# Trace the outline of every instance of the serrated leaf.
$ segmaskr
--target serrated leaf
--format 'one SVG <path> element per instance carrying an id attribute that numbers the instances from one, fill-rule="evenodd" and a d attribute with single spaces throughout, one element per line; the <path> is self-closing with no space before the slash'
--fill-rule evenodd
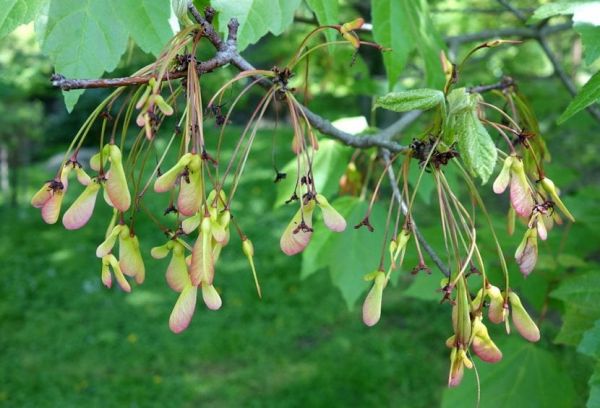
<path id="1" fill-rule="evenodd" d="M 315 14 L 320 25 L 332 25 L 340 23 L 339 18 L 339 7 L 338 0 L 307 0 L 308 5 Z M 327 41 L 334 41 L 336 38 L 336 33 L 332 28 L 324 31 Z"/>
<path id="2" fill-rule="evenodd" d="M 559 287 L 552 292 L 551 296 L 561 300 L 567 304 L 592 311 L 600 311 L 600 302 L 597 301 L 600 299 L 600 274 L 596 271 L 589 271 L 589 272 L 578 274 L 562 281 Z"/>
<path id="3" fill-rule="evenodd" d="M 503 336 L 499 338 L 497 343 L 504 356 L 500 362 L 493 364 L 487 364 L 475 359 L 481 384 L 480 394 L 481 398 L 480 406 L 485 408 L 506 407 L 572 407 L 576 396 L 572 380 L 567 373 L 560 366 L 552 354 L 536 345 L 526 342 L 519 338 Z M 460 386 L 455 388 L 445 390 L 442 397 L 442 407 L 466 407 L 477 406 L 476 400 L 478 393 L 476 380 L 473 370 L 465 370 L 465 376 Z"/>
<path id="4" fill-rule="evenodd" d="M 1 38 L 7 35 L 20 25 L 28 23 L 33 20 L 44 6 L 49 0 L 4 0 L 2 6 L 0 9 L 0 38 Z"/>
<path id="5" fill-rule="evenodd" d="M 563 324 L 560 331 L 555 340 L 558 343 L 572 345 L 577 345 L 581 339 L 584 332 L 592 327 L 595 321 L 600 318 L 600 305 L 597 300 L 600 296 L 600 277 L 596 270 L 575 275 L 562 281 L 559 287 L 552 292 L 551 296 L 564 302 L 566 311 L 563 315 Z"/>
<path id="6" fill-rule="evenodd" d="M 595 73 L 574 98 L 560 117 L 556 123 L 561 124 L 571 117 L 588 106 L 596 102 L 600 99 L 600 71 Z"/>
<path id="7" fill-rule="evenodd" d="M 306 277 L 324 268 L 328 269 L 333 283 L 340 291 L 349 308 L 353 307 L 359 297 L 370 285 L 362 279 L 365 274 L 376 269 L 378 265 L 385 224 L 385 210 L 378 205 L 374 207 L 370 220 L 376 231 L 372 233 L 363 228 L 357 230 L 351 227 L 360 222 L 365 215 L 369 203 L 354 197 L 345 196 L 336 200 L 331 204 L 346 220 L 349 227 L 343 233 L 335 233 L 328 230 L 319 221 L 314 224 L 315 229 L 311 243 L 303 253 L 302 276 Z"/>
<path id="8" fill-rule="evenodd" d="M 313 172 L 312 175 L 317 192 L 324 194 L 326 197 L 332 195 L 336 192 L 339 181 L 343 174 L 353 150 L 333 140 L 328 139 L 319 141 L 319 148 L 315 155 L 312 168 Z M 286 178 L 277 183 L 277 195 L 274 206 L 278 207 L 284 204 L 290 197 L 293 193 L 297 177 L 297 159 L 294 158 L 284 166 L 281 171 L 287 174 Z"/>
<path id="9" fill-rule="evenodd" d="M 553 341 L 558 344 L 562 344 L 574 346 L 578 345 L 584 333 L 592 327 L 594 321 L 600 317 L 600 312 L 587 309 L 583 309 L 573 306 L 567 305 L 565 311 L 561 316 L 562 320 L 562 325 L 559 332 Z"/>
<path id="10" fill-rule="evenodd" d="M 50 2 L 49 14 L 42 49 L 45 54 L 49 55 L 58 73 L 70 78 L 94 78 L 99 77 L 106 71 L 111 71 L 115 69 L 127 45 L 128 35 L 112 7 L 107 7 L 106 2 L 94 0 L 63 0 Z M 64 92 L 67 109 L 71 111 L 83 91 L 74 91 Z"/>
<path id="11" fill-rule="evenodd" d="M 477 114 L 477 101 L 480 96 L 473 94 L 465 94 L 464 98 L 458 98 L 460 88 L 451 93 L 448 99 L 450 107 L 450 112 L 449 129 L 445 130 L 445 133 L 452 134 L 452 139 L 457 141 L 461 157 L 467 168 L 472 174 L 480 177 L 484 185 L 493 172 L 497 158 L 496 146 L 485 128 L 480 121 Z M 454 94 L 454 98 L 449 98 Z"/>
<path id="12" fill-rule="evenodd" d="M 218 20 L 219 24 L 219 28 L 222 32 L 226 32 L 228 23 L 231 18 L 237 18 L 239 23 L 238 36 L 238 50 L 242 52 L 249 44 L 253 44 L 269 32 L 275 35 L 281 34 L 292 22 L 294 13 L 300 5 L 301 0 L 212 0 L 212 7 L 219 12 Z"/>
<path id="13" fill-rule="evenodd" d="M 374 37 L 376 41 L 393 49 L 384 55 L 384 61 L 388 75 L 390 86 L 396 83 L 399 75 L 406 64 L 409 54 L 416 48 L 424 63 L 426 82 L 429 87 L 441 89 L 445 80 L 440 61 L 440 51 L 446 49 L 441 37 L 433 25 L 426 0 L 372 0 L 372 10 Z M 391 56 L 386 56 L 389 52 Z"/>
<path id="14" fill-rule="evenodd" d="M 406 23 L 406 14 L 403 7 L 403 1 L 393 0 L 379 0 L 377 1 L 372 1 L 372 7 L 373 35 L 376 42 L 385 47 L 391 48 L 391 50 L 383 53 L 384 64 L 386 69 L 390 89 L 397 82 L 402 71 L 406 65 L 409 55 L 416 45 L 413 39 Z"/>
<path id="15" fill-rule="evenodd" d="M 120 20 L 127 29 L 134 42 L 144 51 L 152 54 L 158 56 L 165 45 L 172 35 L 172 32 L 168 21 L 170 14 L 170 1 L 142 0 L 112 0 L 113 7 Z"/>
<path id="16" fill-rule="evenodd" d="M 377 98 L 374 107 L 381 107 L 388 110 L 399 112 L 405 112 L 415 110 L 427 110 L 432 109 L 444 103 L 444 93 L 438 90 L 425 88 L 398 92 L 392 92 Z"/>

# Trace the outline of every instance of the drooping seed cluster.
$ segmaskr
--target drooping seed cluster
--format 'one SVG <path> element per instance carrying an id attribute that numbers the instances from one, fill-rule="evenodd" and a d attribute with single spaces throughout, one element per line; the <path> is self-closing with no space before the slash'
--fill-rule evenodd
<path id="1" fill-rule="evenodd" d="M 167 235 L 167 241 L 149 252 L 155 260 L 170 257 L 165 274 L 167 285 L 179 295 L 169 318 L 169 328 L 177 334 L 188 327 L 194 314 L 199 290 L 208 309 L 221 309 L 222 297 L 215 285 L 216 265 L 224 248 L 229 244 L 232 228 L 239 236 L 260 297 L 261 292 L 254 263 L 254 247 L 230 210 L 263 116 L 272 105 L 283 105 L 288 111 L 294 138 L 289 142 L 297 163 L 296 180 L 289 202 L 298 207 L 280 239 L 281 250 L 289 256 L 300 253 L 309 245 L 313 232 L 313 214 L 318 206 L 327 229 L 339 233 L 346 231 L 346 220 L 317 188 L 312 167 L 319 148 L 317 137 L 289 82 L 297 65 L 321 46 L 307 47 L 308 39 L 326 29 L 335 29 L 354 50 L 364 45 L 379 46 L 361 41 L 355 32 L 365 21 L 358 19 L 342 25 L 317 28 L 311 32 L 285 67 L 242 72 L 227 82 L 203 105 L 196 51 L 203 38 L 203 27 L 190 23 L 168 43 L 159 60 L 134 74 L 152 76 L 148 83 L 126 94 L 124 87 L 115 91 L 95 110 L 76 135 L 55 178 L 45 183 L 32 199 L 32 205 L 40 209 L 44 222 L 57 223 L 71 173 L 86 188 L 64 213 L 62 221 L 67 230 L 81 229 L 91 219 L 99 191 L 113 211 L 103 240 L 95 250 L 101 264 L 101 282 L 110 289 L 114 277 L 122 291 L 131 292 L 130 277 L 139 285 L 145 280 L 146 271 L 136 227 L 139 212 L 143 212 Z M 554 223 L 562 223 L 556 207 L 571 221 L 575 221 L 560 198 L 557 189 L 542 168 L 547 149 L 530 115 L 518 110 L 524 103 L 514 88 L 507 87 L 503 93 L 510 114 L 461 88 L 450 92 L 457 75 L 444 58 L 449 69 L 444 92 L 426 89 L 429 100 L 423 108 L 439 107 L 429 131 L 406 150 L 391 157 L 387 151 L 369 159 L 369 171 L 361 171 L 357 162 L 360 152 L 354 155 L 340 183 L 342 193 L 364 196 L 371 189 L 371 198 L 365 218 L 354 228 L 374 229 L 369 217 L 387 174 L 391 191 L 380 262 L 376 269 L 363 277 L 372 284 L 361 309 L 364 323 L 371 327 L 380 320 L 383 294 L 393 272 L 402 267 L 406 252 L 413 243 L 419 260 L 412 272 L 429 271 L 413 212 L 415 198 L 424 176 L 433 178 L 447 258 L 447 275 L 441 282 L 442 301 L 449 301 L 453 334 L 446 341 L 450 354 L 449 387 L 460 384 L 465 369 L 474 367 L 470 352 L 486 362 L 498 362 L 503 355 L 489 335 L 484 318 L 495 324 L 505 323 L 508 333 L 510 317 L 518 332 L 528 341 L 539 341 L 540 331 L 509 284 L 508 271 L 501 247 L 472 176 L 477 163 L 464 151 L 472 146 L 455 135 L 466 130 L 488 135 L 483 125 L 494 128 L 508 143 L 509 154 L 494 146 L 486 151 L 493 165 L 477 169 L 487 180 L 500 156 L 503 166 L 492 187 L 495 194 L 510 190 L 509 233 L 514 233 L 516 217 L 526 220 L 527 228 L 514 258 L 525 277 L 533 271 L 537 260 L 537 238 L 545 240 Z M 255 84 L 270 82 L 228 158 L 221 150 L 224 130 L 237 103 Z M 476 209 L 481 209 L 494 237 L 505 281 L 502 289 L 490 282 L 478 244 Z M 89 160 L 94 176 L 87 175 L 76 157 L 94 122 L 101 117 L 102 123 L 98 152 Z M 172 116 L 178 122 L 165 149 L 146 182 L 148 155 L 156 151 L 155 140 L 165 133 L 165 119 Z M 161 220 L 142 203 L 151 184 L 155 193 L 169 196 L 169 204 Z M 462 200 L 446 178 L 445 167 L 454 165 L 468 191 L 468 200 Z M 220 130 L 215 149 L 209 151 L 205 133 L 206 117 L 212 113 Z M 224 115 L 222 96 L 237 83 L 244 86 Z M 508 124 L 496 122 L 485 117 L 486 107 L 499 111 Z M 130 143 L 125 137 L 132 121 L 138 126 L 136 139 Z M 409 182 L 410 163 L 416 160 L 419 172 L 416 182 Z M 182 80 L 169 81 L 169 72 L 186 73 Z M 380 178 L 370 183 L 376 167 L 382 167 Z M 107 124 L 114 126 L 109 141 L 105 142 Z M 122 130 L 120 143 L 116 140 L 119 126 Z M 286 176 L 277 172 L 275 182 Z M 470 278 L 481 274 L 481 282 Z"/>

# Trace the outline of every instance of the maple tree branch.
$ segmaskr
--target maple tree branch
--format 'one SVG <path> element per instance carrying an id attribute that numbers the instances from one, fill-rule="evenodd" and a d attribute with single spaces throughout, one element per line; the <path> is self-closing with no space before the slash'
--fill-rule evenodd
<path id="1" fill-rule="evenodd" d="M 228 35 L 225 41 L 211 24 L 215 13 L 212 8 L 206 7 L 203 16 L 191 2 L 188 9 L 196 21 L 202 28 L 204 37 L 208 39 L 217 51 L 213 58 L 198 63 L 198 73 L 202 74 L 210 72 L 220 67 L 230 64 L 243 71 L 256 69 L 237 51 L 237 34 L 239 25 L 236 19 L 232 19 L 228 25 Z M 420 112 L 410 112 L 402 116 L 395 122 L 374 135 L 358 136 L 341 130 L 332 125 L 330 121 L 313 112 L 306 106 L 301 107 L 311 124 L 323 134 L 331 138 L 338 140 L 347 145 L 358 148 L 380 147 L 395 152 L 405 151 L 407 147 L 391 140 L 420 116 Z M 66 91 L 76 89 L 105 88 L 142 85 L 149 82 L 154 75 L 147 75 L 118 78 L 94 79 L 68 79 L 61 75 L 55 73 L 51 79 L 52 85 Z M 502 89 L 505 85 L 501 83 L 470 88 L 470 92 L 483 92 L 494 89 Z M 181 78 L 186 75 L 185 71 L 172 71 L 165 74 L 165 80 L 171 80 Z M 265 87 L 271 87 L 272 83 L 267 78 L 262 78 L 259 84 Z M 467 37 L 461 38 L 455 37 L 453 41 L 470 41 L 476 37 Z M 485 33 L 484 38 L 488 38 L 493 33 Z M 526 32 L 518 32 L 523 36 Z M 480 37 L 484 34 L 476 34 Z"/>
<path id="2" fill-rule="evenodd" d="M 577 93 L 577 88 L 571 77 L 565 71 L 556 55 L 552 50 L 547 40 L 548 34 L 553 33 L 552 28 L 558 26 L 545 26 L 547 20 L 537 25 L 527 25 L 528 17 L 520 10 L 511 5 L 507 0 L 497 0 L 501 5 L 511 12 L 525 25 L 527 30 L 532 30 L 534 34 L 532 37 L 536 40 L 549 60 L 554 69 L 554 73 L 560 80 L 569 93 L 574 97 Z M 600 109 L 597 105 L 593 104 L 585 108 L 588 112 L 596 121 L 600 122 Z M 572 26 L 571 23 L 567 23 L 569 28 Z"/>

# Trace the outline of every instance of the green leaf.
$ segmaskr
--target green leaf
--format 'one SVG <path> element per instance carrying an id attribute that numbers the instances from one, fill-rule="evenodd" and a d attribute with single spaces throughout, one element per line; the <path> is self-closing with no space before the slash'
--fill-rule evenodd
<path id="1" fill-rule="evenodd" d="M 456 140 L 458 144 L 460 155 L 466 166 L 472 174 L 480 177 L 484 185 L 493 172 L 497 158 L 496 146 L 485 128 L 480 121 L 477 114 L 477 102 L 480 96 L 476 94 L 467 94 L 463 87 L 455 90 L 448 96 L 449 108 L 449 118 L 444 136 L 445 140 Z"/>
<path id="2" fill-rule="evenodd" d="M 584 309 L 571 305 L 567 305 L 565 311 L 562 315 L 562 325 L 559 332 L 554 340 L 555 343 L 574 346 L 578 345 L 585 331 L 588 330 L 596 319 L 600 318 L 600 311 L 593 311 L 588 309 Z"/>
<path id="3" fill-rule="evenodd" d="M 427 206 L 431 205 L 433 193 L 436 187 L 435 181 L 433 175 L 424 173 L 420 181 L 417 192 L 417 197 L 420 197 Z M 413 160 L 410 164 L 410 168 L 408 177 L 409 181 L 409 184 L 413 189 L 416 185 L 422 170 L 417 161 Z"/>
<path id="4" fill-rule="evenodd" d="M 0 8 L 0 38 L 1 38 L 7 35 L 20 25 L 28 23 L 33 20 L 34 20 L 38 13 L 49 0 L 4 0 L 2 5 Z"/>
<path id="5" fill-rule="evenodd" d="M 560 117 L 557 122 L 559 125 L 577 113 L 593 103 L 597 102 L 600 98 L 600 71 L 595 73 L 574 98 Z"/>
<path id="6" fill-rule="evenodd" d="M 559 299 L 567 304 L 594 311 L 600 311 L 600 302 L 597 301 L 600 299 L 600 274 L 596 271 L 589 271 L 569 278 L 564 280 L 557 289 L 552 292 L 552 297 Z"/>
<path id="7" fill-rule="evenodd" d="M 454 115 L 468 111 L 476 110 L 477 106 L 478 97 L 475 95 L 467 92 L 466 88 L 462 87 L 461 88 L 457 88 L 451 91 L 447 97 L 448 107 L 448 115 Z"/>
<path id="8" fill-rule="evenodd" d="M 600 320 L 597 320 L 592 328 L 585 332 L 581 341 L 579 344 L 578 349 L 579 352 L 595 358 L 600 360 Z"/>
<path id="9" fill-rule="evenodd" d="M 597 320 L 592 328 L 585 332 L 578 346 L 578 351 L 596 359 L 596 366 L 594 372 L 589 380 L 590 392 L 589 398 L 587 404 L 588 407 L 596 407 L 600 405 L 600 320 Z"/>
<path id="10" fill-rule="evenodd" d="M 564 302 L 567 311 L 563 314 L 563 325 L 555 341 L 559 343 L 573 345 L 578 344 L 584 332 L 593 326 L 595 321 L 600 318 L 600 304 L 598 300 L 600 297 L 600 276 L 595 269 L 588 272 L 582 273 L 564 280 L 557 289 L 552 292 L 551 296 Z"/>
<path id="11" fill-rule="evenodd" d="M 543 5 L 535 10 L 534 14 L 530 17 L 529 22 L 530 23 L 536 22 L 557 15 L 568 15 L 573 14 L 573 20 L 576 24 L 579 21 L 586 21 L 590 15 L 594 15 L 597 11 L 600 5 L 600 1 L 592 1 L 588 0 L 578 2 L 568 1 L 554 2 Z"/>
<path id="12" fill-rule="evenodd" d="M 340 143 L 330 139 L 319 141 L 319 149 L 314 156 L 313 167 L 312 165 L 314 183 L 317 191 L 329 197 L 336 193 L 339 180 L 344 173 L 349 160 L 352 153 L 352 149 Z M 293 194 L 297 178 L 297 159 L 294 158 L 284 166 L 281 171 L 287 174 L 286 178 L 277 183 L 277 195 L 274 206 L 278 207 L 284 204 Z"/>
<path id="13" fill-rule="evenodd" d="M 352 227 L 359 223 L 365 215 L 369 202 L 354 197 L 344 196 L 331 203 L 348 222 L 348 228 L 342 233 L 331 232 L 318 222 L 315 225 L 315 230 L 311 242 L 302 255 L 302 277 L 307 277 L 324 268 L 328 269 L 333 283 L 340 291 L 349 308 L 353 307 L 360 295 L 368 288 L 369 284 L 362 279 L 364 275 L 378 268 L 386 214 L 381 206 L 375 204 L 369 220 L 376 230 L 371 234 L 365 227 L 357 230 Z"/>
<path id="14" fill-rule="evenodd" d="M 535 11 L 528 21 L 533 22 L 541 20 L 557 15 L 564 15 L 573 14 L 576 6 L 581 3 L 573 2 L 569 3 L 565 2 L 558 2 L 552 3 L 545 4 L 535 10 Z"/>
<path id="15" fill-rule="evenodd" d="M 594 61 L 600 57 L 600 27 L 589 24 L 576 24 L 574 27 L 575 31 L 577 31 L 581 37 L 582 42 L 584 51 L 584 55 L 586 64 L 591 65 Z"/>
<path id="16" fill-rule="evenodd" d="M 408 60 L 409 55 L 416 45 L 408 28 L 404 6 L 404 1 L 392 0 L 379 0 L 372 2 L 373 35 L 376 42 L 385 47 L 391 48 L 391 51 L 387 51 L 383 53 L 384 64 L 386 69 L 390 88 L 396 83 Z"/>
<path id="17" fill-rule="evenodd" d="M 427 89 L 418 89 L 399 92 L 392 92 L 377 98 L 374 107 L 381 107 L 388 110 L 399 112 L 405 112 L 413 110 L 428 110 L 436 107 L 444 103 L 444 93 L 438 90 L 425 88 Z"/>
<path id="18" fill-rule="evenodd" d="M 315 14 L 320 25 L 334 25 L 340 23 L 339 18 L 339 7 L 338 0 L 307 0 L 308 5 Z M 336 38 L 336 32 L 332 29 L 328 29 L 324 31 L 327 41 L 334 41 Z"/>
<path id="19" fill-rule="evenodd" d="M 426 0 L 372 0 L 373 35 L 376 41 L 384 46 L 392 48 L 391 52 L 384 53 L 384 61 L 388 75 L 390 86 L 396 83 L 399 75 L 406 64 L 409 54 L 416 48 L 424 63 L 427 86 L 434 88 L 441 89 L 445 80 L 440 61 L 440 51 L 446 49 L 441 37 L 433 25 Z"/>
<path id="20" fill-rule="evenodd" d="M 144 51 L 159 55 L 163 47 L 172 35 L 168 21 L 170 13 L 170 3 L 150 0 L 114 0 L 110 1 L 90 0 L 63 0 L 51 2 L 49 12 L 47 25 L 42 30 L 42 50 L 51 57 L 57 73 L 72 78 L 91 78 L 100 77 L 103 73 L 114 70 L 126 48 L 129 35 Z M 83 90 L 64 92 L 67 109 L 71 111 Z"/>
<path id="21" fill-rule="evenodd" d="M 115 69 L 127 45 L 128 36 L 127 32 L 120 22 L 117 13 L 103 1 L 91 0 L 62 0 L 51 2 L 47 24 L 42 49 L 51 59 L 55 66 L 56 72 L 70 78 L 92 78 L 99 77 L 106 71 L 111 71 Z M 67 109 L 71 111 L 83 90 L 64 92 Z"/>
<path id="22" fill-rule="evenodd" d="M 597 364 L 593 373 L 588 383 L 590 390 L 588 401 L 586 406 L 589 408 L 594 408 L 600 406 L 600 364 Z"/>
<path id="23" fill-rule="evenodd" d="M 294 13 L 300 5 L 301 0 L 212 0 L 212 7 L 219 12 L 218 20 L 220 30 L 226 33 L 228 21 L 232 18 L 237 18 L 240 25 L 238 31 L 238 49 L 242 52 L 249 44 L 253 44 L 269 32 L 275 35 L 281 34 L 292 22 Z"/>
<path id="24" fill-rule="evenodd" d="M 561 367 L 551 353 L 534 344 L 529 343 L 515 336 L 507 337 L 498 338 L 497 343 L 503 354 L 503 358 L 500 362 L 493 364 L 487 364 L 475 359 L 481 384 L 481 408 L 508 407 L 572 407 L 576 396 L 572 380 L 566 372 Z M 477 405 L 476 401 L 478 393 L 476 380 L 473 370 L 465 370 L 465 377 L 459 387 L 445 390 L 442 397 L 442 407 L 473 407 Z"/>
<path id="25" fill-rule="evenodd" d="M 404 296 L 426 301 L 434 301 L 439 302 L 442 296 L 439 290 L 441 286 L 439 276 L 435 275 L 430 275 L 422 272 L 417 274 L 411 284 L 402 294 Z"/>
<path id="26" fill-rule="evenodd" d="M 166 1 L 146 0 L 112 0 L 113 7 L 120 20 L 127 29 L 134 42 L 144 51 L 152 54 L 158 56 L 167 42 L 173 35 L 168 21 L 170 14 L 170 2 Z"/>

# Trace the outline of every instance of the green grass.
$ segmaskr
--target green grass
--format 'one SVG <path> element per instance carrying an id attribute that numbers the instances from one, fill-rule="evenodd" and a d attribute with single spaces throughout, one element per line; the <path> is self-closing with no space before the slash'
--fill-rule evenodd
<path id="1" fill-rule="evenodd" d="M 0 257 L 2 264 L 0 283 L 0 406 L 35 407 L 129 407 L 178 406 L 227 407 L 363 406 L 426 407 L 438 405 L 446 376 L 448 354 L 442 342 L 449 330 L 448 317 L 437 304 L 401 298 L 397 290 L 389 290 L 380 325 L 369 329 L 361 323 L 360 308 L 349 312 L 325 271 L 302 282 L 299 277 L 300 259 L 287 257 L 279 251 L 279 236 L 293 212 L 289 207 L 271 211 L 275 194 L 270 159 L 270 137 L 263 138 L 248 165 L 248 177 L 238 193 L 234 214 L 255 245 L 255 259 L 263 290 L 262 302 L 256 297 L 253 282 L 238 238 L 233 239 L 218 262 L 215 282 L 223 297 L 223 308 L 216 312 L 208 311 L 200 301 L 190 328 L 178 336 L 168 330 L 168 317 L 177 296 L 163 281 L 167 261 L 155 261 L 148 255 L 151 247 L 161 243 L 165 237 L 143 216 L 137 228 L 146 259 L 147 281 L 127 295 L 115 287 L 107 289 L 100 283 L 100 263 L 94 253 L 108 222 L 109 212 L 101 201 L 90 223 L 82 230 L 67 233 L 60 225 L 45 226 L 37 210 L 28 207 L 0 212 Z M 40 181 L 49 176 L 36 168 L 31 177 Z M 158 210 L 164 206 L 160 199 L 150 206 Z"/>
<path id="2" fill-rule="evenodd" d="M 271 161 L 271 136 L 260 133 L 232 208 L 235 218 L 255 245 L 255 260 L 263 291 L 263 300 L 257 298 L 252 277 L 238 237 L 234 236 L 217 263 L 215 283 L 223 299 L 223 308 L 215 312 L 207 310 L 200 299 L 190 327 L 179 336 L 170 332 L 167 320 L 178 295 L 169 289 L 163 277 L 168 260 L 153 260 L 149 255 L 150 248 L 163 243 L 166 238 L 143 214 L 136 225 L 146 263 L 147 277 L 143 285 L 133 287 L 132 294 L 125 294 L 115 285 L 110 291 L 100 283 L 100 261 L 95 256 L 95 248 L 102 240 L 111 213 L 100 198 L 92 221 L 83 230 L 68 232 L 59 225 L 44 225 L 38 211 L 24 203 L 20 208 L 0 210 L 0 356 L 0 406 L 17 407 L 239 407 L 304 407 L 361 406 L 428 407 L 440 405 L 449 363 L 444 341 L 451 331 L 449 306 L 437 304 L 439 297 L 433 292 L 440 275 L 418 279 L 418 284 L 403 292 L 411 278 L 403 274 L 400 286 L 386 289 L 381 322 L 371 329 L 362 324 L 359 306 L 349 312 L 338 290 L 332 286 L 327 271 L 322 271 L 305 280 L 300 279 L 300 256 L 288 257 L 279 250 L 279 237 L 295 210 L 287 207 L 272 210 L 277 193 Z M 543 340 L 536 346 L 551 352 L 564 374 L 574 384 L 578 399 L 572 406 L 582 406 L 587 397 L 587 382 L 592 368 L 587 360 L 572 349 L 552 345 L 560 323 L 552 313 L 542 326 Z M 569 253 L 584 254 L 597 248 L 583 221 L 574 225 L 572 235 L 564 247 Z M 537 309 L 542 307 L 547 291 L 537 275 L 524 281 L 517 273 L 514 282 Z M 32 191 L 51 175 L 38 164 L 28 170 Z M 146 204 L 157 215 L 169 202 L 165 195 L 148 194 Z M 572 202 L 578 217 L 597 201 L 594 194 L 587 199 Z M 544 256 L 562 242 L 559 235 L 544 243 Z M 286 145 L 278 151 L 279 168 L 292 155 Z M 428 231 L 426 223 L 421 225 L 434 245 L 443 247 L 434 230 Z M 229 151 L 239 132 L 234 128 L 228 132 L 225 146 Z M 501 343 L 505 337 L 501 327 L 489 327 L 493 337 Z M 496 219 L 502 241 L 510 247 L 501 219 Z M 78 186 L 72 182 L 65 207 L 76 197 Z M 171 227 L 175 218 L 159 216 L 161 223 Z M 491 261 L 489 274 L 498 273 L 498 267 Z M 428 220 L 429 209 L 422 205 L 423 219 Z M 513 372 L 499 364 L 503 377 Z M 483 239 L 485 252 L 495 248 Z M 483 395 L 482 407 L 494 397 Z M 283 131 L 278 140 L 290 135 Z"/>

